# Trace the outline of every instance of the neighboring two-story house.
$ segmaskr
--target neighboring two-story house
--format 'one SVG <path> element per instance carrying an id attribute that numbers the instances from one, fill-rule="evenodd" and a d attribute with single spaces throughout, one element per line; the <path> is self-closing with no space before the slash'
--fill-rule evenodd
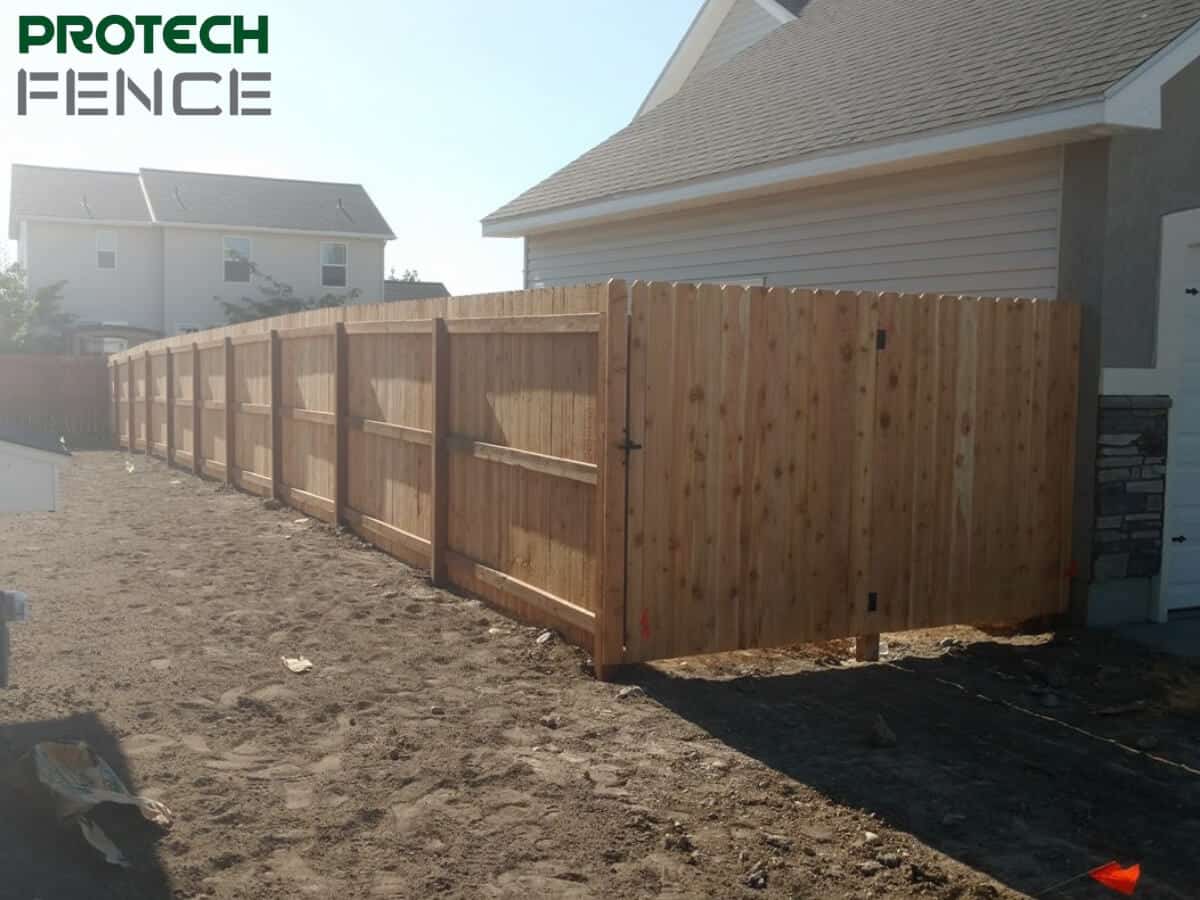
<path id="1" fill-rule="evenodd" d="M 236 302 L 245 297 L 258 298 L 263 276 L 292 287 L 298 298 L 344 295 L 360 302 L 376 302 L 384 297 L 384 245 L 395 236 L 362 185 L 143 169 L 130 173 L 13 165 L 8 237 L 18 241 L 18 261 L 25 268 L 32 290 L 63 280 L 63 310 L 75 315 L 77 350 L 114 352 L 141 341 L 226 324 L 221 301 Z"/>

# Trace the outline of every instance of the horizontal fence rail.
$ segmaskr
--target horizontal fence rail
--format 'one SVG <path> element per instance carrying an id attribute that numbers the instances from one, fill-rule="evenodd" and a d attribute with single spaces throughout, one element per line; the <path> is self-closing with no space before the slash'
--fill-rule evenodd
<path id="1" fill-rule="evenodd" d="M 1059 302 L 614 282 L 598 285 L 315 311 L 159 341 L 112 358 L 111 392 L 122 444 L 346 527 L 405 562 L 430 569 L 435 583 L 459 586 L 590 649 L 601 674 L 622 663 L 938 625 L 1009 621 L 1060 612 L 1066 605 L 1078 351 L 1079 307 Z"/>
<path id="2" fill-rule="evenodd" d="M 469 590 L 526 619 L 557 628 L 573 641 L 589 647 L 594 640 L 600 593 L 599 553 L 602 386 L 600 340 L 608 314 L 608 285 L 315 311 L 158 341 L 113 358 L 112 385 L 123 447 L 150 453 L 263 497 L 273 497 L 317 519 L 345 526 L 405 562 L 431 569 L 435 581 Z M 624 318 L 625 290 L 617 287 L 619 315 Z"/>

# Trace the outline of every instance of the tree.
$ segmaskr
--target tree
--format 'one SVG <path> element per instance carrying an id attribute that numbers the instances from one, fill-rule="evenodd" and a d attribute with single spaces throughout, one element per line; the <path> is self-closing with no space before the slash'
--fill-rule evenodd
<path id="1" fill-rule="evenodd" d="M 0 269 L 0 352 L 31 352 L 62 353 L 68 351 L 68 331 L 76 316 L 61 311 L 63 281 L 45 286 L 30 294 L 26 274 L 19 264 L 14 263 Z"/>
<path id="2" fill-rule="evenodd" d="M 319 297 L 297 297 L 293 287 L 259 271 L 251 262 L 251 277 L 258 280 L 259 298 L 245 297 L 235 302 L 214 298 L 222 307 L 228 323 L 234 324 L 316 309 L 340 307 L 355 299 L 362 293 L 357 287 L 344 294 L 327 293 Z"/>
<path id="3" fill-rule="evenodd" d="M 414 269 L 405 269 L 402 275 L 397 278 L 395 269 L 393 266 L 390 271 L 390 276 L 391 280 L 412 283 L 420 281 L 420 277 L 418 271 Z"/>

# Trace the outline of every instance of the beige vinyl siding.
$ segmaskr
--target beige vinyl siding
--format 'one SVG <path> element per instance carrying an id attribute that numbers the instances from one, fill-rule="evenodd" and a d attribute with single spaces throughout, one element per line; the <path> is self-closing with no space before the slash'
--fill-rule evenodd
<path id="1" fill-rule="evenodd" d="M 1028 154 L 989 159 L 867 179 L 688 211 L 528 237 L 526 283 L 531 287 L 581 283 L 611 278 L 704 281 L 871 290 L 923 291 L 1049 297 L 1056 296 L 1062 152 L 1057 148 Z"/>
<path id="2" fill-rule="evenodd" d="M 783 23 L 767 12 L 754 0 L 737 0 L 701 55 L 689 76 L 689 80 L 699 76 L 719 66 L 741 51 L 753 45 Z"/>

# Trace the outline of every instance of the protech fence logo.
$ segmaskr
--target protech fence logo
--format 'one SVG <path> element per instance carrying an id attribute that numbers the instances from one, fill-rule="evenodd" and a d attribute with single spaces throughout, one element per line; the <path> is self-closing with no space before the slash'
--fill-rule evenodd
<path id="1" fill-rule="evenodd" d="M 136 76 L 125 69 L 32 68 L 21 67 L 17 76 L 17 110 L 20 117 L 42 108 L 55 108 L 69 116 L 147 115 L 156 116 L 270 116 L 270 71 L 245 71 L 235 68 L 219 71 L 184 70 L 169 74 L 160 69 Z M 61 56 L 73 53 L 119 57 L 128 53 L 194 55 L 201 51 L 227 55 L 267 54 L 269 46 L 269 23 L 266 15 L 252 17 L 219 15 L 203 18 L 195 16 L 109 15 L 97 20 L 77 15 L 56 16 L 19 16 L 18 44 L 21 57 L 50 54 Z"/>

